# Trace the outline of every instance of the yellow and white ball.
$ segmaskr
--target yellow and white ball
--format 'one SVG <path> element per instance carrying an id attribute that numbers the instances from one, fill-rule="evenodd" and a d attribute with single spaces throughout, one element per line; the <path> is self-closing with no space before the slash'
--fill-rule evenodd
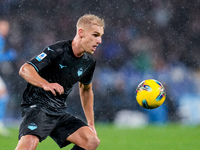
<path id="1" fill-rule="evenodd" d="M 136 90 L 136 99 L 139 105 L 147 109 L 154 109 L 162 105 L 166 98 L 166 94 L 164 86 L 158 81 L 153 79 L 149 79 L 142 81 L 138 86 Z"/>

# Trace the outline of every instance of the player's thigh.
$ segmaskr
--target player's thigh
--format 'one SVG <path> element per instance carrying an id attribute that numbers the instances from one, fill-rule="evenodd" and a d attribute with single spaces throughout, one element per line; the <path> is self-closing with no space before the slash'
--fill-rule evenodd
<path id="1" fill-rule="evenodd" d="M 22 136 L 18 142 L 17 146 L 15 150 L 29 149 L 31 150 L 34 149 L 32 150 L 36 149 L 37 146 L 39 142 L 39 138 L 37 136 L 31 135 L 24 135 L 26 136 Z"/>
<path id="2" fill-rule="evenodd" d="M 69 136 L 66 140 L 71 142 L 75 144 L 80 146 L 84 145 L 89 142 L 91 141 L 95 142 L 99 142 L 99 140 L 96 134 L 93 132 L 92 131 L 88 126 L 84 126 L 80 128 L 75 132 Z"/>

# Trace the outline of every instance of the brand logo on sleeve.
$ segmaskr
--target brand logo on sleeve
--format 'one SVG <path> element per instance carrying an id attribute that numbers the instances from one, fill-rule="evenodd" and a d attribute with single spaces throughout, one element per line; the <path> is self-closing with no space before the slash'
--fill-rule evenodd
<path id="1" fill-rule="evenodd" d="M 46 57 L 47 55 L 47 54 L 43 52 L 35 58 L 39 61 L 40 61 Z"/>
<path id="2" fill-rule="evenodd" d="M 47 50 L 50 51 L 54 51 L 54 50 L 48 47 Z"/>

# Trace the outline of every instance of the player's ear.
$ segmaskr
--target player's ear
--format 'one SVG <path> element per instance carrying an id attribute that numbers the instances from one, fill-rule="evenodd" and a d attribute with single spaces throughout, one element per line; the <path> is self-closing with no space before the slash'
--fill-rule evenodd
<path id="1" fill-rule="evenodd" d="M 83 29 L 79 29 L 78 32 L 78 34 L 80 38 L 84 37 L 84 30 Z"/>

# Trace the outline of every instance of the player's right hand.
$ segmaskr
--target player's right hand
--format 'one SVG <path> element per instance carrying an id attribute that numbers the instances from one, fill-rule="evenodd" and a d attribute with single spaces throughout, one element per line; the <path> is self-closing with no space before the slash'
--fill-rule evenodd
<path id="1" fill-rule="evenodd" d="M 60 84 L 56 83 L 49 83 L 44 85 L 43 84 L 43 89 L 46 91 L 51 91 L 52 92 L 54 96 L 56 96 L 56 92 L 60 94 L 60 95 L 64 94 L 64 89 Z"/>

